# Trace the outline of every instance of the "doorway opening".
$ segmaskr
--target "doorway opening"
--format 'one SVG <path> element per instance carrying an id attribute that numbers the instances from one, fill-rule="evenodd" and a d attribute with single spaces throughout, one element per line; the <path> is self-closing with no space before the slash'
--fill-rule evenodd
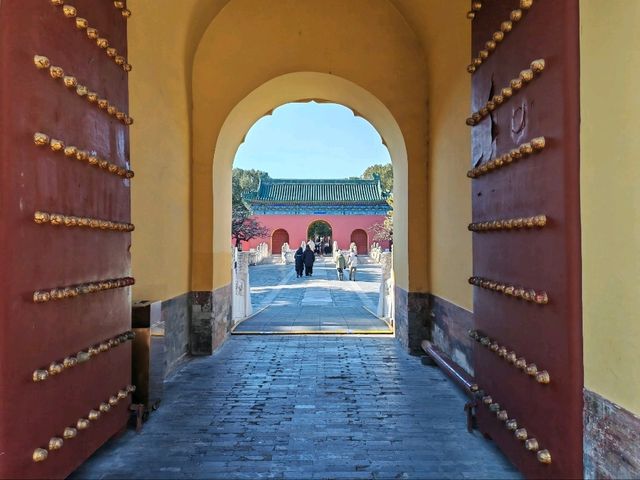
<path id="1" fill-rule="evenodd" d="M 271 250 L 273 255 L 279 254 L 285 246 L 289 244 L 289 236 L 288 232 L 284 229 L 278 229 L 273 232 L 271 242 Z"/>
<path id="2" fill-rule="evenodd" d="M 234 301 L 234 305 L 251 305 L 247 318 L 241 319 L 234 329 L 234 334 L 299 334 L 304 333 L 337 334 L 360 333 L 393 334 L 393 319 L 379 315 L 380 296 L 390 292 L 381 255 L 385 250 L 390 263 L 390 239 L 375 236 L 392 219 L 393 173 L 389 151 L 373 125 L 342 105 L 309 101 L 285 104 L 257 122 L 250 128 L 236 154 L 232 178 L 233 212 L 242 211 L 245 216 L 245 227 L 250 225 L 255 233 L 252 239 L 244 235 L 241 253 L 236 252 L 235 272 L 246 272 L 246 279 L 237 273 L 233 280 L 249 288 L 232 288 L 234 294 L 249 295 L 249 299 Z M 272 255 L 263 255 L 265 244 Z M 243 262 L 251 267 L 244 269 L 239 267 Z M 368 255 L 375 248 L 377 255 Z"/>
<path id="3" fill-rule="evenodd" d="M 368 254 L 368 237 L 367 232 L 362 229 L 355 229 L 351 234 L 351 244 L 355 244 L 356 250 L 360 255 Z"/>
<path id="4" fill-rule="evenodd" d="M 331 226 L 327 221 L 321 220 L 316 220 L 310 224 L 307 230 L 307 239 L 314 242 L 314 252 L 317 255 L 331 255 L 333 250 L 332 244 L 333 238 L 333 231 Z"/>

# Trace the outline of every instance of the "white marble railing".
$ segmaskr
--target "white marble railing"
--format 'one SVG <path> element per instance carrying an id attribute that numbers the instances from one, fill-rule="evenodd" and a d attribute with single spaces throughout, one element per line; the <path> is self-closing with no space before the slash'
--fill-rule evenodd
<path id="1" fill-rule="evenodd" d="M 254 249 L 250 249 L 249 254 L 249 265 L 258 265 L 264 262 L 265 259 L 269 258 L 269 249 L 268 244 L 264 242 L 260 244 Z"/>
<path id="2" fill-rule="evenodd" d="M 249 263 L 252 252 L 240 252 L 234 249 L 234 257 L 232 277 L 232 296 L 233 300 L 232 307 L 232 320 L 237 321 L 242 320 L 252 314 L 252 309 L 250 288 L 249 275 Z"/>
<path id="3" fill-rule="evenodd" d="M 377 263 L 380 263 L 383 251 L 379 244 L 375 243 L 373 244 L 372 244 L 370 248 L 370 252 L 369 256 Z"/>
<path id="4" fill-rule="evenodd" d="M 381 279 L 379 295 L 379 299 L 377 313 L 378 316 L 392 322 L 394 317 L 394 281 L 392 252 L 381 252 L 379 262 L 381 265 Z"/>

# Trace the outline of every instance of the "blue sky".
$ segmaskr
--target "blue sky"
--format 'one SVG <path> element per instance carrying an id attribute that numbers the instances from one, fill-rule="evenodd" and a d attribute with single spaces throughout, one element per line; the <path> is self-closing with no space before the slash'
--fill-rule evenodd
<path id="1" fill-rule="evenodd" d="M 390 156 L 379 135 L 372 125 L 362 117 L 355 117 L 351 110 L 341 105 L 309 102 L 286 104 L 274 110 L 273 114 L 263 117 L 252 126 L 237 153 L 234 162 L 234 167 L 267 171 L 272 178 L 341 178 L 360 175 L 369 165 L 390 163 Z"/>

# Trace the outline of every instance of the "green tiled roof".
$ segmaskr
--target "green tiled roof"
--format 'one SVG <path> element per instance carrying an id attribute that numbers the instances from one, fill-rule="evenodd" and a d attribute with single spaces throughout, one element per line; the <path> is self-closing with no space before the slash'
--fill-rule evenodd
<path id="1" fill-rule="evenodd" d="M 367 205 L 387 203 L 388 193 L 383 191 L 377 176 L 373 180 L 353 179 L 333 179 L 329 180 L 301 179 L 261 179 L 259 186 L 257 191 L 248 193 L 244 198 L 249 204 L 298 204 L 302 203 L 325 204 L 363 204 Z"/>

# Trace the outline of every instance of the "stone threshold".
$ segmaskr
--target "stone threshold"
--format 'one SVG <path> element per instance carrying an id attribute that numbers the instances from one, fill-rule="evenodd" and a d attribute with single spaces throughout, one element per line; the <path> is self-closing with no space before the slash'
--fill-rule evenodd
<path id="1" fill-rule="evenodd" d="M 345 335 L 383 335 L 386 337 L 393 337 L 393 332 L 389 330 L 358 330 L 356 329 L 352 330 L 348 329 L 340 330 L 320 331 L 316 330 L 306 330 L 298 329 L 291 331 L 235 331 L 230 334 L 235 335 L 285 335 L 289 336 L 296 335 L 338 335 L 336 336 Z"/>

